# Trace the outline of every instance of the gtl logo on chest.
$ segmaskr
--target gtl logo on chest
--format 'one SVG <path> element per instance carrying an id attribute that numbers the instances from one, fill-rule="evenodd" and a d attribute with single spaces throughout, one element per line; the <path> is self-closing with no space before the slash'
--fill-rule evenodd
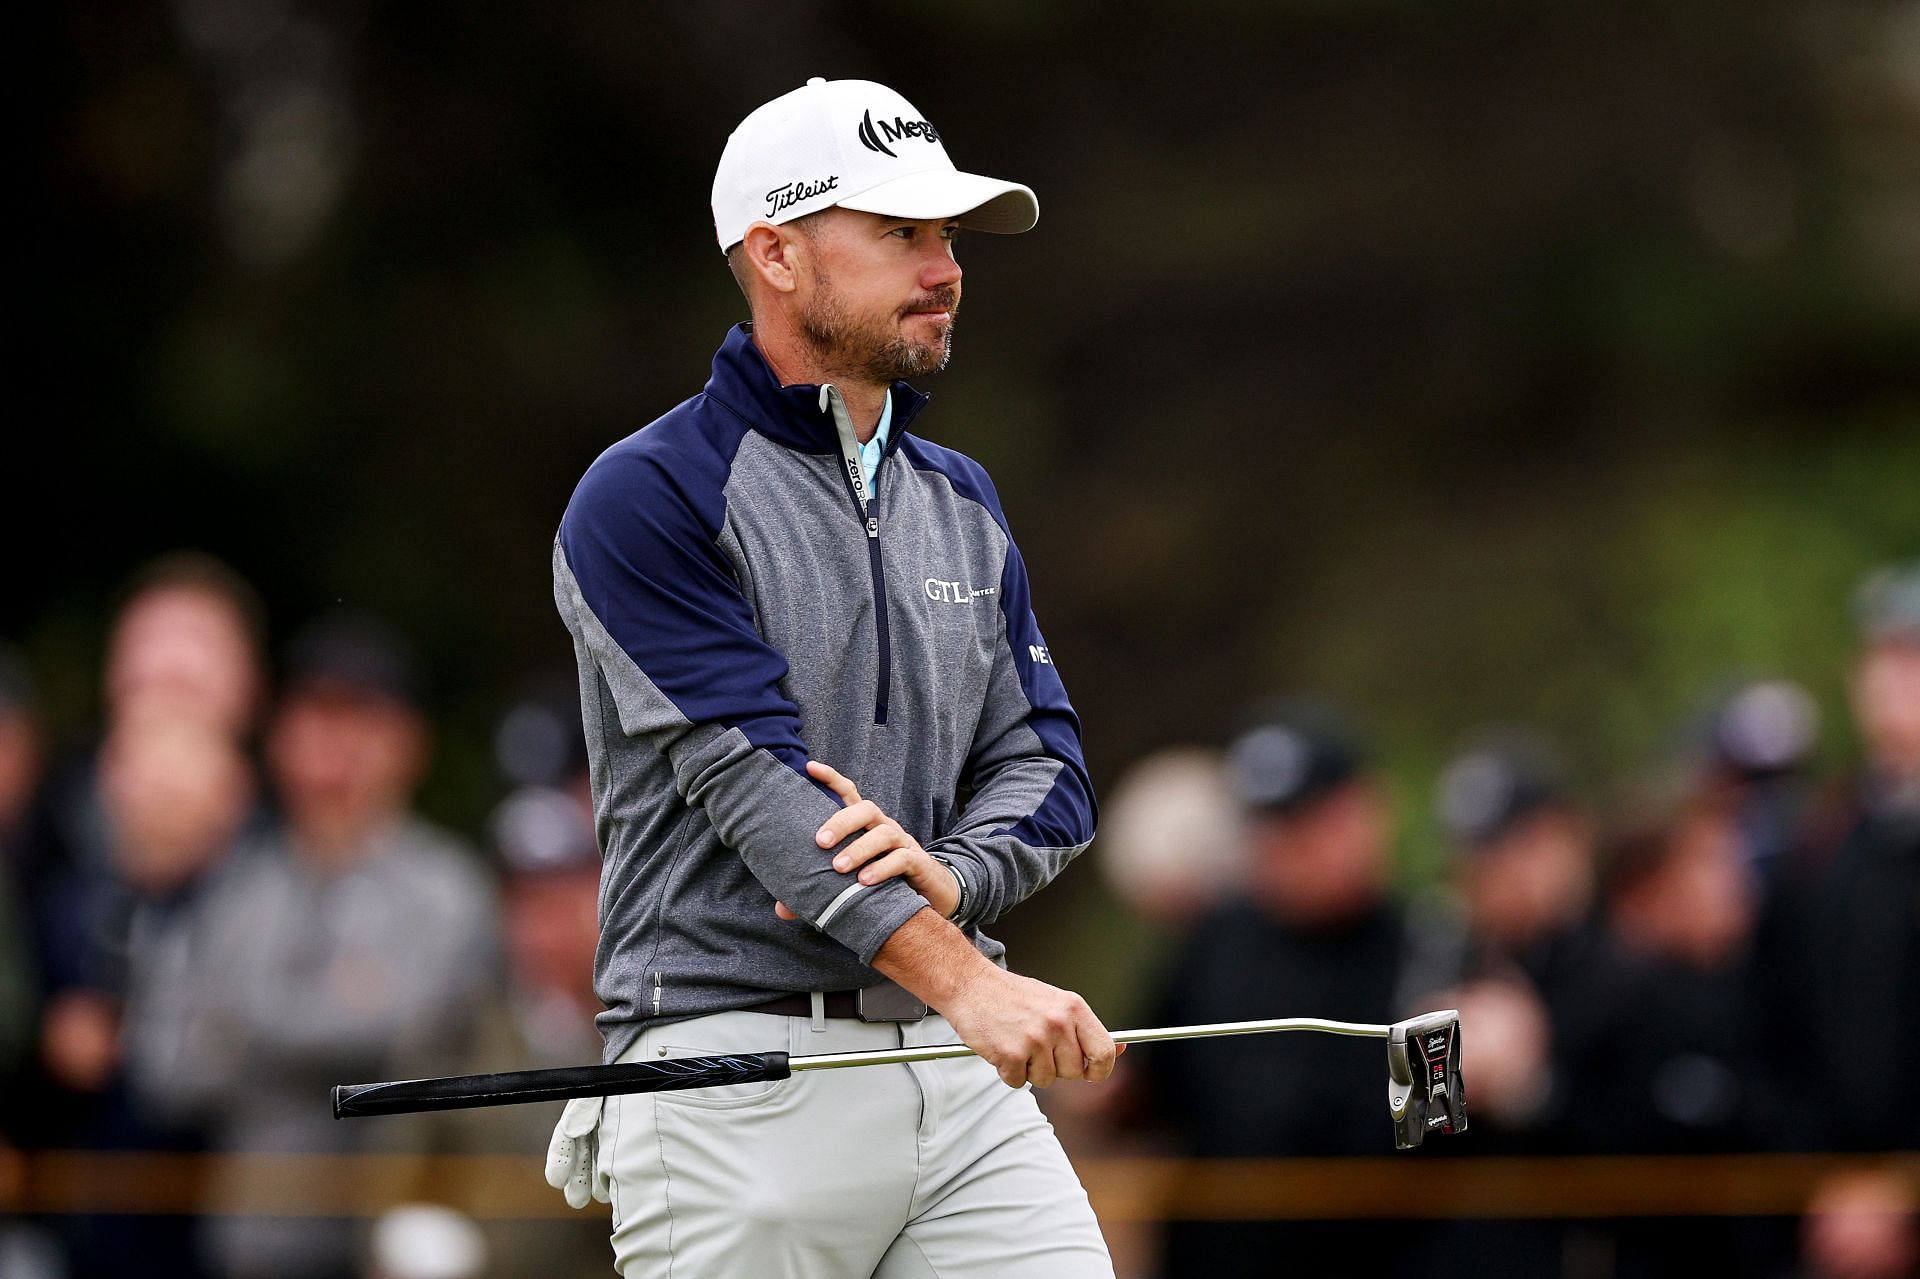
<path id="1" fill-rule="evenodd" d="M 965 605 L 978 598 L 996 595 L 998 587 L 971 589 L 961 582 L 929 578 L 925 580 L 924 590 L 927 597 L 930 601 Z"/>

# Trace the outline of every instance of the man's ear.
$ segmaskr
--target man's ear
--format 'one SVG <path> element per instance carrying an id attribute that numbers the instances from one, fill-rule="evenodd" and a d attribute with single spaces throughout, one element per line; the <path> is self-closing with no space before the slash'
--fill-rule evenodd
<path id="1" fill-rule="evenodd" d="M 742 242 L 742 249 L 750 271 L 777 293 L 791 293 L 799 287 L 799 270 L 805 256 L 805 237 L 784 226 L 777 227 L 766 223 L 756 223 L 748 228 Z"/>

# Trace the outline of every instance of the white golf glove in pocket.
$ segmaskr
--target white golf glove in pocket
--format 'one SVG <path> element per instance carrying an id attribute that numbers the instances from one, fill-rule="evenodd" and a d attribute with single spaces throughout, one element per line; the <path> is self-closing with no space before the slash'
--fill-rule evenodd
<path id="1" fill-rule="evenodd" d="M 610 1187 L 606 1175 L 597 1169 L 597 1131 L 604 1099 L 597 1097 L 569 1100 L 553 1133 L 547 1156 L 545 1177 L 550 1186 L 562 1190 L 569 1205 L 576 1209 L 584 1209 L 591 1200 L 610 1203 Z"/>

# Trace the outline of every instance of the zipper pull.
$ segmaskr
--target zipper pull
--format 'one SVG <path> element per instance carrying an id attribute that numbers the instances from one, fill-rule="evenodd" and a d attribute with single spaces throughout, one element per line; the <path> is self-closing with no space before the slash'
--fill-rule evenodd
<path id="1" fill-rule="evenodd" d="M 879 527 L 877 517 L 869 515 L 866 522 L 866 533 L 869 538 L 877 538 L 879 535 Z"/>

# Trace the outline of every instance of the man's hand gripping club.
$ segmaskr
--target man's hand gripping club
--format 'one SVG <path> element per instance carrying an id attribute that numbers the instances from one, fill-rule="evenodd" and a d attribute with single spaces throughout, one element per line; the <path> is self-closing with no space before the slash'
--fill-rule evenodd
<path id="1" fill-rule="evenodd" d="M 1080 995 L 1005 971 L 986 959 L 948 919 L 959 904 L 959 887 L 955 876 L 874 803 L 861 798 L 854 783 L 824 763 L 810 761 L 809 774 L 834 791 L 844 805 L 817 833 L 818 844 L 829 849 L 861 830 L 865 832 L 834 856 L 837 871 L 858 871 L 860 882 L 871 885 L 902 876 L 933 907 L 910 918 L 882 946 L 872 965 L 943 1014 L 968 1046 L 992 1064 L 1010 1088 L 1029 1083 L 1045 1088 L 1057 1079 L 1105 1080 L 1121 1050 Z M 776 912 L 784 919 L 798 918 L 784 903 L 776 903 Z"/>

